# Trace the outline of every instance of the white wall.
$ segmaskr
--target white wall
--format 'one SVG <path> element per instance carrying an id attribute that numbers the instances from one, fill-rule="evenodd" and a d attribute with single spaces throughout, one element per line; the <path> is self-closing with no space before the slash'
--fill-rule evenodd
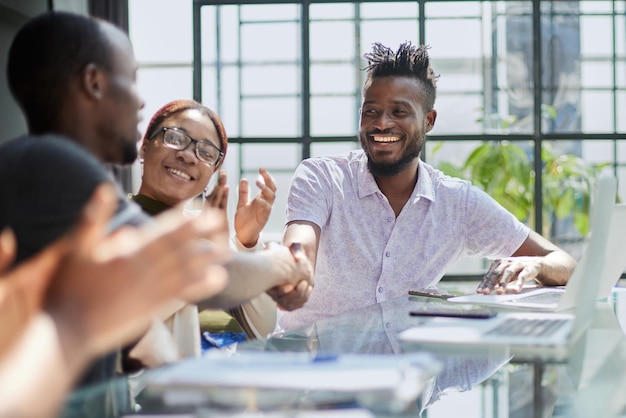
<path id="1" fill-rule="evenodd" d="M 7 55 L 13 38 L 20 27 L 32 17 L 46 11 L 48 7 L 48 0 L 0 0 L 0 142 L 16 137 L 26 132 L 26 125 L 22 113 L 10 94 L 7 83 L 6 76 Z M 78 13 L 87 14 L 88 8 L 88 0 L 54 0 L 54 10 L 63 10 Z"/>

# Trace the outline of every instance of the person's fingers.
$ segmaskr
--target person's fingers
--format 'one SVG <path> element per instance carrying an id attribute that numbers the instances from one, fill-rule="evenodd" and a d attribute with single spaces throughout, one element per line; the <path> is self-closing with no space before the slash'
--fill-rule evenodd
<path id="1" fill-rule="evenodd" d="M 264 168 L 260 168 L 259 171 L 260 174 L 263 179 L 265 186 L 274 192 L 276 192 L 277 189 L 275 181 L 269 172 Z"/>
<path id="2" fill-rule="evenodd" d="M 301 307 L 305 304 L 309 297 L 306 295 L 306 291 L 307 285 L 301 287 L 288 297 L 286 296 L 282 298 L 277 302 L 283 309 L 288 311 L 292 311 Z"/>
<path id="3" fill-rule="evenodd" d="M 296 261 L 298 261 L 302 260 L 305 256 L 305 254 L 302 248 L 302 246 L 300 242 L 292 242 L 289 246 L 289 248 Z"/>
<path id="4" fill-rule="evenodd" d="M 194 229 L 195 227 L 197 237 L 204 238 L 210 240 L 223 249 L 229 249 L 229 245 L 230 233 L 228 219 L 226 211 L 209 208 L 202 211 L 201 216 L 194 219 Z"/>
<path id="5" fill-rule="evenodd" d="M 83 209 L 81 216 L 72 234 L 68 236 L 70 246 L 75 250 L 82 251 L 90 251 L 101 239 L 106 234 L 108 224 L 114 213 L 117 207 L 117 197 L 114 186 L 107 183 L 103 183 L 96 188 L 91 197 Z"/>
<path id="6" fill-rule="evenodd" d="M 229 190 L 229 185 L 222 185 L 216 192 L 214 202 L 211 206 L 225 211 L 227 209 Z"/>
<path id="7" fill-rule="evenodd" d="M 522 289 L 525 282 L 522 275 L 518 275 L 516 279 L 507 284 L 506 289 L 504 290 L 515 293 L 519 293 Z"/>
<path id="8" fill-rule="evenodd" d="M 295 288 L 293 284 L 286 283 L 288 284 L 282 284 L 274 287 L 268 290 L 268 292 L 270 292 L 278 297 L 282 297 L 289 294 L 294 291 Z"/>
<path id="9" fill-rule="evenodd" d="M 239 193 L 238 198 L 237 209 L 238 209 L 248 204 L 249 194 L 249 184 L 247 179 L 244 178 L 240 180 L 239 187 Z"/>
<path id="10" fill-rule="evenodd" d="M 490 266 L 487 272 L 483 278 L 476 291 L 479 293 L 489 294 L 496 284 L 500 274 L 498 269 L 501 260 L 494 260 Z"/>
<path id="11" fill-rule="evenodd" d="M 501 270 L 500 277 L 495 287 L 498 294 L 500 295 L 505 294 L 507 289 L 509 282 L 514 281 L 517 276 L 517 271 L 514 266 L 510 265 L 505 268 Z"/>
<path id="12" fill-rule="evenodd" d="M 220 170 L 217 181 L 212 190 L 209 194 L 205 196 L 205 205 L 218 208 L 224 210 L 226 210 L 228 198 L 229 188 L 227 184 L 227 178 L 225 170 Z"/>
<path id="13" fill-rule="evenodd" d="M 300 299 L 308 297 L 310 284 L 309 283 L 309 282 L 305 280 L 301 280 L 296 286 L 296 291 L 299 298 Z"/>
<path id="14" fill-rule="evenodd" d="M 10 266 L 14 259 L 16 252 L 17 248 L 15 235 L 10 228 L 5 227 L 0 234 L 0 273 L 6 270 Z"/>
<path id="15" fill-rule="evenodd" d="M 269 205 L 270 210 L 275 200 L 276 192 L 276 185 L 274 180 L 267 170 L 263 168 L 259 169 L 260 175 L 256 182 L 257 187 L 261 190 L 260 197 L 266 200 Z"/>
<path id="16" fill-rule="evenodd" d="M 217 183 L 218 185 L 225 186 L 227 183 L 227 175 L 225 170 L 223 168 L 219 173 Z"/>
<path id="17" fill-rule="evenodd" d="M 292 242 L 289 247 L 290 251 L 293 256 L 295 261 L 298 263 L 299 273 L 297 276 L 301 279 L 300 282 L 305 281 L 308 289 L 309 286 L 312 291 L 314 284 L 314 279 L 313 270 L 309 261 L 304 251 L 300 242 Z M 310 294 L 310 290 L 308 293 Z"/>

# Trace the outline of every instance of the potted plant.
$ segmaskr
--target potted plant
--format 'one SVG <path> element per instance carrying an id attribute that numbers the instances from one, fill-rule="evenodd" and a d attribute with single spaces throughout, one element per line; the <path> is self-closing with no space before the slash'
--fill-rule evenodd
<path id="1" fill-rule="evenodd" d="M 438 168 L 448 175 L 469 180 L 475 185 L 481 188 L 521 221 L 530 225 L 534 225 L 534 186 L 536 174 L 527 149 L 515 142 L 504 140 L 485 141 L 472 150 L 464 162 L 459 165 L 448 161 L 441 161 L 437 163 Z M 554 151 L 549 142 L 542 142 L 542 182 L 544 227 L 541 232 L 545 237 L 555 238 L 554 221 L 571 220 L 575 233 L 579 235 L 573 240 L 579 240 L 587 236 L 589 229 L 589 201 L 594 180 L 609 163 L 593 164 L 573 154 L 560 154 Z M 491 116 L 490 121 L 495 120 L 503 130 L 508 130 L 518 122 L 515 117 L 500 118 Z M 434 157 L 444 143 L 435 143 L 430 155 Z M 546 106 L 543 114 L 554 118 L 553 108 Z"/>

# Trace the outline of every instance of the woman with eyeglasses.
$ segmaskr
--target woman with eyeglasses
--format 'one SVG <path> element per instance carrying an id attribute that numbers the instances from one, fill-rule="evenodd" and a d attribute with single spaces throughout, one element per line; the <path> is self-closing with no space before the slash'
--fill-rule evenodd
<path id="1" fill-rule="evenodd" d="M 215 172 L 222 166 L 227 149 L 228 141 L 224 127 L 216 113 L 196 101 L 188 100 L 177 100 L 167 104 L 157 111 L 150 121 L 140 148 L 140 158 L 143 164 L 142 182 L 137 194 L 128 196 L 141 206 L 147 214 L 155 215 L 171 207 L 183 204 L 201 195 Z M 205 310 L 201 314 L 205 335 L 208 342 L 218 346 L 222 344 L 215 335 L 227 335 L 226 342 L 240 336 L 248 339 L 268 335 L 275 327 L 277 304 L 265 293 L 230 311 Z M 239 198 L 235 220 L 234 243 L 239 250 L 261 250 L 264 246 L 260 239 L 260 233 L 268 219 L 275 196 L 276 187 L 273 179 L 265 169 L 260 169 L 261 178 L 256 182 L 261 192 L 253 199 L 248 202 L 248 184 L 245 179 L 240 182 Z M 182 303 L 171 306 L 168 312 L 164 312 L 165 324 L 173 336 L 182 357 L 198 356 L 200 348 L 200 327 L 197 307 Z M 228 191 L 226 176 L 223 171 L 207 203 L 225 209 Z M 153 359 L 146 361 L 141 343 L 131 351 L 131 357 L 142 359 L 144 365 L 152 366 L 164 362 Z"/>

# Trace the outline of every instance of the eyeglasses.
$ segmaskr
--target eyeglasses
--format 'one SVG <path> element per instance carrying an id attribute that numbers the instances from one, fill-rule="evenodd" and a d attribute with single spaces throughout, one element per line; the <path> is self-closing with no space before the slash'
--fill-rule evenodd
<path id="1" fill-rule="evenodd" d="M 162 127 L 153 134 L 150 138 L 151 140 L 163 131 L 163 143 L 169 148 L 180 151 L 185 150 L 191 143 L 195 144 L 195 154 L 198 159 L 203 162 L 213 166 L 217 166 L 225 154 L 217 147 L 208 141 L 196 140 L 187 135 L 182 129 L 175 127 Z"/>

